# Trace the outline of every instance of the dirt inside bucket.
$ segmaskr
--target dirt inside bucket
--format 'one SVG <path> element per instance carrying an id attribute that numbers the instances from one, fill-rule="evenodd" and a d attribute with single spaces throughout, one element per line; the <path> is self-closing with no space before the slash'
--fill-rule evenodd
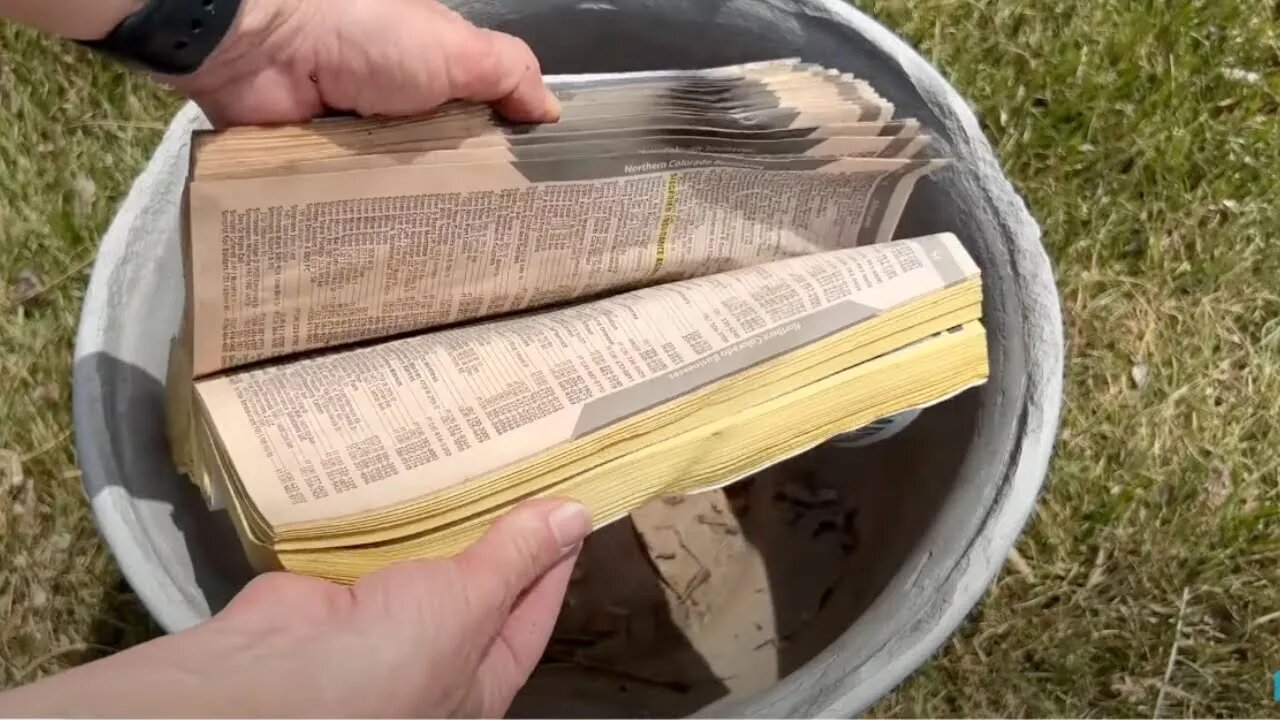
<path id="1" fill-rule="evenodd" d="M 552 639 L 542 663 L 510 711 L 522 717 L 679 716 L 689 714 L 722 697 L 750 695 L 765 689 L 825 648 L 866 603 L 858 598 L 864 588 L 850 574 L 861 544 L 858 493 L 850 490 L 849 470 L 811 453 L 774 467 L 724 490 L 658 500 L 590 536 L 578 563 Z"/>

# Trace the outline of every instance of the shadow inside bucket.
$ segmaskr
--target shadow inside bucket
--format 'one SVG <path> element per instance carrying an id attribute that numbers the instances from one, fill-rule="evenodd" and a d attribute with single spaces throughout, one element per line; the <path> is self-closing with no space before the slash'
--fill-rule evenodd
<path id="1" fill-rule="evenodd" d="M 194 605 L 208 607 L 211 614 L 223 608 L 253 575 L 226 511 L 210 512 L 202 496 L 189 479 L 178 473 L 172 461 L 166 434 L 164 386 L 147 371 L 104 353 L 93 353 L 77 360 L 74 368 L 75 386 L 80 392 L 96 393 L 107 437 L 99 441 L 109 443 L 111 467 L 98 474 L 109 484 L 92 490 L 94 496 L 112 486 L 120 488 L 135 501 L 130 509 L 139 516 L 135 519 L 140 530 L 171 525 L 184 540 L 182 549 L 157 542 L 149 549 L 162 556 L 160 567 L 190 569 L 191 578 L 178 581 L 181 588 L 194 586 L 202 596 L 190 599 Z"/>
<path id="2" fill-rule="evenodd" d="M 513 717 L 559 717 L 688 716 L 723 698 L 743 699 L 761 692 L 828 650 L 884 591 L 913 583 L 910 558 L 919 554 L 922 538 L 948 499 L 976 417 L 978 394 L 972 391 L 925 412 L 897 437 L 863 448 L 820 447 L 728 487 L 723 496 L 736 521 L 715 552 L 745 543 L 763 567 L 764 587 L 755 587 L 750 579 L 725 584 L 743 591 L 714 599 L 698 621 L 677 620 L 661 585 L 669 580 L 654 567 L 673 555 L 644 546 L 629 518 L 598 531 L 587 542 L 547 655 L 511 709 Z M 742 572 L 743 561 L 703 559 L 716 572 Z M 698 635 L 698 644 L 716 649 L 705 655 L 694 649 L 689 638 Z M 661 515 L 661 501 L 654 502 L 648 522 Z"/>

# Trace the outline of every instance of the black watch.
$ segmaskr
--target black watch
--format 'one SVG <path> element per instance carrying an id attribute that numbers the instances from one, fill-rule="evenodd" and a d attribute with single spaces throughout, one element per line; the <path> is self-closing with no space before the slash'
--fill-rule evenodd
<path id="1" fill-rule="evenodd" d="M 79 41 L 83 45 L 95 49 L 128 64 L 153 72 L 172 75 L 188 74 L 197 69 L 219 44 L 231 26 L 239 8 L 241 0 L 147 0 L 146 6 L 121 21 L 106 37 L 99 40 Z"/>

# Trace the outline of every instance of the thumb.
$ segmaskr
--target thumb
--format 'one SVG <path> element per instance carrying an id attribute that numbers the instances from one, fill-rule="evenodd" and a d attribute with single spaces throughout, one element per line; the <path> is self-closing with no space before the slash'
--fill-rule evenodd
<path id="1" fill-rule="evenodd" d="M 560 109 L 558 101 L 545 85 L 539 63 L 532 50 L 525 42 L 511 35 L 475 26 L 460 19 L 439 38 L 447 63 L 446 77 L 449 82 L 451 98 L 482 102 L 491 102 L 502 115 L 515 122 L 553 122 L 559 119 Z"/>
<path id="2" fill-rule="evenodd" d="M 590 514 L 586 507 L 577 502 L 560 500 L 538 500 L 522 504 L 497 520 L 483 537 L 453 559 L 465 588 L 470 607 L 495 620 L 495 632 L 524 592 L 563 558 L 576 550 L 592 529 Z"/>

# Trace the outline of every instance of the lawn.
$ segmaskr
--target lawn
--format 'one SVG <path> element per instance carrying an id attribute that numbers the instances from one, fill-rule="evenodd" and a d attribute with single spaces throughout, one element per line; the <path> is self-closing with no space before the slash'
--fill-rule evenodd
<path id="1" fill-rule="evenodd" d="M 880 0 L 862 5 L 925 51 L 975 104 L 1007 170 L 1040 221 L 1060 282 L 1070 346 L 1068 397 L 1061 442 L 1039 509 L 1005 570 L 964 627 L 930 663 L 873 710 L 881 716 L 1279 716 L 1270 678 L 1280 665 L 1280 243 L 1280 4 L 1255 0 Z M 84 498 L 70 441 L 69 386 L 72 340 L 96 241 L 177 104 L 176 99 L 73 48 L 0 24 L 0 262 L 9 286 L 0 327 L 0 687 L 18 684 L 137 642 L 156 632 L 100 543 Z"/>

